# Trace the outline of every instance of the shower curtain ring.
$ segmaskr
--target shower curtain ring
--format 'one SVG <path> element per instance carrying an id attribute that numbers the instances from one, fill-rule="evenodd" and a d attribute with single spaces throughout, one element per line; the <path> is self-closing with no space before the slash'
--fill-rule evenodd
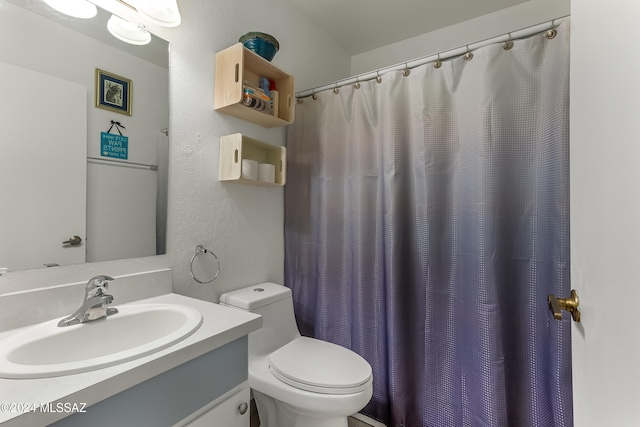
<path id="1" fill-rule="evenodd" d="M 360 89 L 361 86 L 360 83 L 356 77 L 356 81 L 353 86 L 354 86 L 355 89 Z"/>
<path id="2" fill-rule="evenodd" d="M 337 82 L 333 90 L 334 94 L 338 94 L 339 93 L 339 89 L 337 85 Z"/>
<path id="3" fill-rule="evenodd" d="M 466 47 L 467 51 L 464 56 L 464 59 L 468 61 L 469 61 L 473 59 L 473 53 L 469 50 L 469 46 L 467 45 Z"/>
<path id="4" fill-rule="evenodd" d="M 297 97 L 296 100 L 297 104 L 301 104 L 303 103 L 303 99 L 299 97 Z"/>
<path id="5" fill-rule="evenodd" d="M 548 30 L 545 34 L 545 37 L 550 40 L 556 37 L 557 33 L 557 31 L 555 28 L 555 19 L 553 19 L 551 24 L 552 28 Z"/>
<path id="6" fill-rule="evenodd" d="M 410 75 L 410 69 L 408 67 L 408 63 L 405 63 L 405 69 L 403 71 L 403 76 L 405 76 L 405 77 Z"/>
<path id="7" fill-rule="evenodd" d="M 317 99 L 317 96 L 314 91 L 312 94 L 312 99 L 315 100 Z"/>
<path id="8" fill-rule="evenodd" d="M 437 59 L 435 63 L 434 64 L 434 68 L 438 69 L 441 68 L 442 64 L 442 62 L 440 58 L 439 54 L 437 54 Z"/>
<path id="9" fill-rule="evenodd" d="M 508 33 L 509 38 L 503 45 L 504 50 L 509 50 L 513 48 L 514 44 L 514 43 L 512 40 L 512 38 L 511 33 Z"/>
<path id="10" fill-rule="evenodd" d="M 377 76 L 376 79 L 377 83 L 381 83 L 382 82 L 382 78 L 379 73 L 379 71 L 376 71 Z"/>

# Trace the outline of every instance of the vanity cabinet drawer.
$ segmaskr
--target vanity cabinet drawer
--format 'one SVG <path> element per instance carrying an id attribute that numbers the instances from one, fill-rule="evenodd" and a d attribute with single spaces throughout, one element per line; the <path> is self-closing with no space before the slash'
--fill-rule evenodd
<path id="1" fill-rule="evenodd" d="M 54 427 L 101 427 L 124 426 L 147 427 L 170 426 L 183 426 L 197 419 L 208 410 L 214 410 L 243 390 L 248 390 L 248 337 L 244 336 L 218 348 L 88 407 L 85 413 L 76 413 L 50 425 Z M 226 425 L 232 427 L 244 424 L 226 424 L 205 424 L 212 426 Z M 249 396 L 245 400 L 249 404 Z"/>
<path id="2" fill-rule="evenodd" d="M 230 397 L 192 422 L 184 427 L 248 427 L 250 422 L 250 413 L 249 409 L 250 397 L 250 393 L 249 388 L 245 388 Z"/>

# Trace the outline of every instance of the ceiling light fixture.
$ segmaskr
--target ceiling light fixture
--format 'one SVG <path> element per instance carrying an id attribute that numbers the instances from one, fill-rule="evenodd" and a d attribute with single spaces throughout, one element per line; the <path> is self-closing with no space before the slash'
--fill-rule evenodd
<path id="1" fill-rule="evenodd" d="M 168 27 L 173 27 L 178 26 L 181 22 L 181 18 L 177 4 L 177 0 L 138 0 L 134 3 L 140 15 L 149 21 L 157 25 Z"/>
<path id="2" fill-rule="evenodd" d="M 133 45 L 143 45 L 147 44 L 151 41 L 151 37 L 150 33 L 136 25 L 115 15 L 112 15 L 107 24 L 107 28 L 112 35 L 120 40 Z"/>
<path id="3" fill-rule="evenodd" d="M 54 9 L 64 14 L 77 18 L 86 19 L 93 18 L 97 13 L 97 7 L 86 0 L 44 0 L 45 3 Z"/>

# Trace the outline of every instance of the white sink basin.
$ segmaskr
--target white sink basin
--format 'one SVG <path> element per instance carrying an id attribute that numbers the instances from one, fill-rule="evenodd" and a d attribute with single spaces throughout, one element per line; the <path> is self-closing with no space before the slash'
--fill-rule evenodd
<path id="1" fill-rule="evenodd" d="M 58 319 L 27 327 L 0 341 L 0 378 L 37 378 L 52 377 L 84 372 L 115 365 L 145 356 L 168 347 L 184 339 L 196 331 L 202 322 L 202 315 L 195 308 L 174 304 L 132 304 L 128 305 L 115 306 L 120 312 L 107 318 L 65 327 L 58 327 Z"/>

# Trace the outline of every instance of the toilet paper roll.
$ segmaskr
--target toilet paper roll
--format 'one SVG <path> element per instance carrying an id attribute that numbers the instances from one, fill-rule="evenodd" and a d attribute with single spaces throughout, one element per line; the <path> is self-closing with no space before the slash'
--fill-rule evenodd
<path id="1" fill-rule="evenodd" d="M 252 180 L 258 180 L 258 162 L 254 160 L 244 159 L 242 161 L 242 178 Z"/>
<path id="2" fill-rule="evenodd" d="M 273 164 L 261 163 L 258 166 L 258 180 L 265 182 L 275 183 L 275 167 Z"/>

